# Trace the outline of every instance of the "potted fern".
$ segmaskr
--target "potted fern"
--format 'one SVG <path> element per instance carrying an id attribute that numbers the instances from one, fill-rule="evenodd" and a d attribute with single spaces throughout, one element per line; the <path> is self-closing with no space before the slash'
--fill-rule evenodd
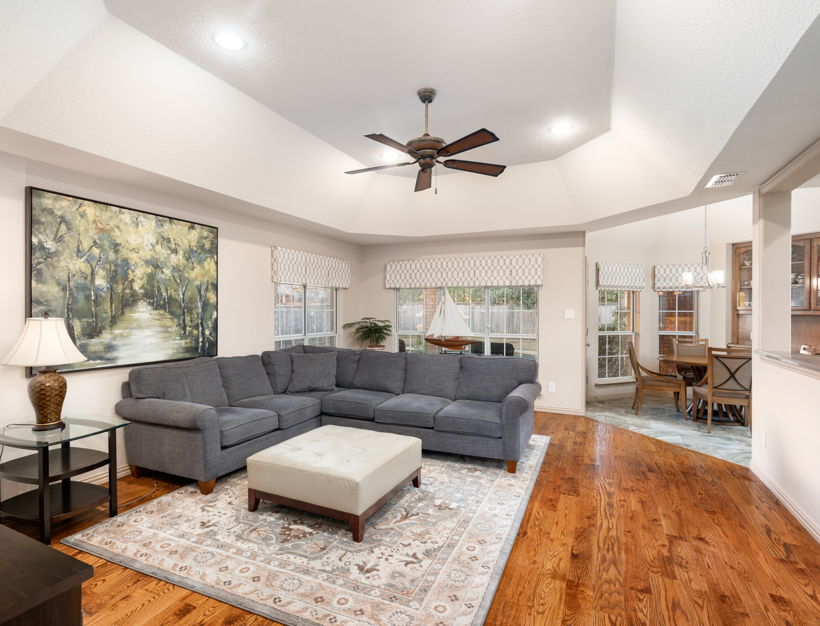
<path id="1" fill-rule="evenodd" d="M 346 330 L 352 330 L 355 338 L 362 344 L 366 344 L 368 349 L 379 350 L 385 350 L 384 342 L 392 333 L 392 325 L 390 321 L 386 320 L 379 320 L 372 317 L 365 317 L 358 321 L 343 324 L 342 328 Z"/>

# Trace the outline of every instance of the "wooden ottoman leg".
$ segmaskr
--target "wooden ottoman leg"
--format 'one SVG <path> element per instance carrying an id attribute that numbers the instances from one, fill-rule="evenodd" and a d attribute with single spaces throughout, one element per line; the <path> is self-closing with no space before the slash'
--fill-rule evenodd
<path id="1" fill-rule="evenodd" d="M 421 483 L 420 482 L 420 468 L 416 473 L 416 474 L 412 479 L 412 483 L 415 488 L 419 488 Z"/>
<path id="2" fill-rule="evenodd" d="M 352 516 L 349 521 L 350 528 L 353 536 L 353 541 L 357 543 L 361 542 L 363 540 L 365 524 L 365 516 Z"/>
<path id="3" fill-rule="evenodd" d="M 200 491 L 202 495 L 208 495 L 212 493 L 214 489 L 216 480 L 215 478 L 208 481 L 198 481 L 198 486 Z"/>
<path id="4" fill-rule="evenodd" d="M 248 511 L 252 512 L 256 511 L 258 507 L 260 502 L 260 498 L 256 497 L 256 494 L 254 490 L 249 488 L 248 491 Z"/>

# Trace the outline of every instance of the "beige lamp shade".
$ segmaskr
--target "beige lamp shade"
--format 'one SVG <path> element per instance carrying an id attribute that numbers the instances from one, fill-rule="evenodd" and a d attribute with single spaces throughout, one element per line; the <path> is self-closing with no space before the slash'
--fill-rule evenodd
<path id="1" fill-rule="evenodd" d="M 88 360 L 76 347 L 70 338 L 63 318 L 43 317 L 45 318 L 27 318 L 23 331 L 17 342 L 10 352 L 3 361 L 4 364 L 32 367 L 42 367 L 81 362 Z"/>

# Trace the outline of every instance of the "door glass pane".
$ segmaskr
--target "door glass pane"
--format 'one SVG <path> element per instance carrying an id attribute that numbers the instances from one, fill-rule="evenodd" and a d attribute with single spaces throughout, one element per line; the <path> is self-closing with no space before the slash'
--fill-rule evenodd
<path id="1" fill-rule="evenodd" d="M 807 246 L 802 243 L 793 243 L 791 253 L 790 295 L 791 303 L 791 307 L 800 307 L 802 308 L 806 306 L 806 278 L 805 274 Z"/>

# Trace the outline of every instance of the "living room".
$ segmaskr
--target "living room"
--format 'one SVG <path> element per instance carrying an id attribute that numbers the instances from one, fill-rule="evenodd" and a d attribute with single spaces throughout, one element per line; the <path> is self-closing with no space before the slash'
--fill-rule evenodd
<path id="1" fill-rule="evenodd" d="M 210 272 L 198 319 L 194 283 L 183 297 L 183 333 L 209 361 L 282 351 L 303 344 L 355 350 L 357 360 L 402 359 L 408 368 L 397 390 L 359 378 L 382 393 L 410 395 L 410 363 L 508 363 L 480 384 L 459 372 L 448 402 L 483 402 L 514 366 L 525 369 L 492 403 L 518 407 L 534 429 L 513 455 L 503 433 L 467 452 L 462 422 L 436 433 L 363 427 L 319 400 L 310 430 L 266 443 L 267 450 L 329 427 L 422 440 L 420 485 L 406 483 L 362 525 L 361 543 L 342 521 L 264 500 L 248 511 L 245 459 L 230 471 L 199 475 L 133 459 L 170 441 L 149 434 L 138 414 L 117 413 L 125 382 L 142 393 L 133 371 L 156 368 L 160 386 L 193 361 L 147 356 L 164 341 L 134 338 L 126 360 L 59 368 L 68 384 L 61 415 L 132 421 L 70 444 L 111 456 L 75 480 L 106 488 L 106 501 L 51 527 L 50 553 L 66 554 L 96 570 L 78 594 L 86 623 L 558 623 L 601 620 L 626 623 L 812 623 L 820 610 L 815 591 L 820 521 L 816 480 L 818 361 L 792 343 L 794 314 L 785 295 L 806 280 L 790 269 L 790 237 L 819 231 L 817 198 L 820 7 L 800 1 L 779 7 L 590 1 L 515 5 L 424 2 L 414 8 L 372 1 L 356 7 L 324 1 L 319 8 L 234 0 L 220 3 L 35 0 L 0 4 L 3 89 L 0 95 L 0 260 L 6 297 L 0 302 L 0 356 L 13 353 L 28 317 L 43 318 L 38 302 L 53 301 L 52 319 L 76 314 L 69 336 L 87 359 L 90 345 L 117 339 L 126 310 L 142 302 L 173 316 L 176 297 L 139 287 L 147 272 L 133 263 L 110 283 L 122 286 L 119 315 L 102 273 L 91 278 L 84 231 L 65 229 L 76 272 L 57 259 L 43 265 L 62 281 L 67 268 L 78 283 L 37 291 L 34 253 L 50 241 L 34 236 L 39 216 L 76 199 L 102 211 L 129 211 L 211 234 L 216 247 L 199 269 Z M 731 244 L 752 242 L 755 295 L 749 307 L 754 425 L 744 424 L 750 468 L 586 417 L 589 402 L 618 389 L 632 396 L 634 381 L 596 386 L 597 263 L 642 264 L 644 299 L 658 301 L 649 277 L 653 265 L 700 261 L 706 210 L 712 270 L 725 270 L 728 289 L 703 289 L 700 330 L 716 347 L 732 343 Z M 36 414 L 28 395 L 34 361 L 0 366 L 2 463 L 32 455 L 19 438 L 57 443 L 72 427 L 32 432 Z M 253 552 L 277 587 L 259 587 L 253 598 L 218 587 L 219 566 L 206 564 L 206 551 L 232 555 L 220 567 L 255 567 L 239 552 Z M 161 553 L 134 560 L 136 548 L 172 535 L 176 524 L 208 582 L 187 580 Z M 410 146 L 369 138 L 423 139 L 427 128 L 452 142 L 482 127 L 475 151 L 449 155 L 439 143 L 435 168 Z M 320 562 L 310 550 L 355 554 L 335 584 L 331 611 Z M 42 537 L 42 516 L 21 522 L 4 510 L 1 522 L 21 535 L 19 544 L 2 536 L 3 551 Z M 470 333 L 430 332 L 450 295 Z M 392 327 L 383 341 L 361 341 L 343 324 L 385 319 Z M 639 359 L 654 368 L 659 354 L 648 331 L 658 313 L 644 306 Z M 10 470 L 0 484 L 3 502 L 38 486 L 12 479 Z M 484 571 L 440 565 L 478 548 Z M 229 524 L 253 531 L 254 545 L 224 542 Z M 159 534 L 130 544 L 117 534 L 117 523 Z M 161 237 L 125 232 L 134 257 Z M 360 168 L 397 165 L 418 157 L 420 166 L 349 175 Z M 429 37 L 443 44 L 428 60 L 415 48 Z M 29 596 L 16 589 L 0 612 L 23 607 Z M 295 325 L 283 321 L 281 285 L 286 285 Z M 172 402 L 168 388 L 129 400 Z M 711 177 L 739 173 L 730 186 L 706 187 Z M 418 306 L 411 321 L 401 321 L 402 297 Z M 465 159 L 503 168 L 477 176 Z M 110 517 L 112 471 L 119 494 L 118 515 Z M 463 535 L 443 536 L 448 524 L 473 529 Z M 342 269 L 315 279 L 310 265 Z M 377 361 L 375 378 L 391 375 L 387 360 Z M 493 505 L 502 511 L 491 526 L 482 516 Z M 91 544 L 121 541 L 122 554 Z M 171 252 L 146 268 L 174 264 Z M 403 541 L 419 542 L 400 554 L 391 551 Z M 673 408 L 669 393 L 648 396 Z M 428 340 L 464 340 L 443 349 Z M 277 371 L 265 370 L 275 396 Z M 230 400 L 229 373 L 218 370 Z M 298 347 L 286 366 L 304 360 Z M 295 254 L 302 270 L 285 269 Z M 90 322 L 95 337 L 79 337 Z"/>

